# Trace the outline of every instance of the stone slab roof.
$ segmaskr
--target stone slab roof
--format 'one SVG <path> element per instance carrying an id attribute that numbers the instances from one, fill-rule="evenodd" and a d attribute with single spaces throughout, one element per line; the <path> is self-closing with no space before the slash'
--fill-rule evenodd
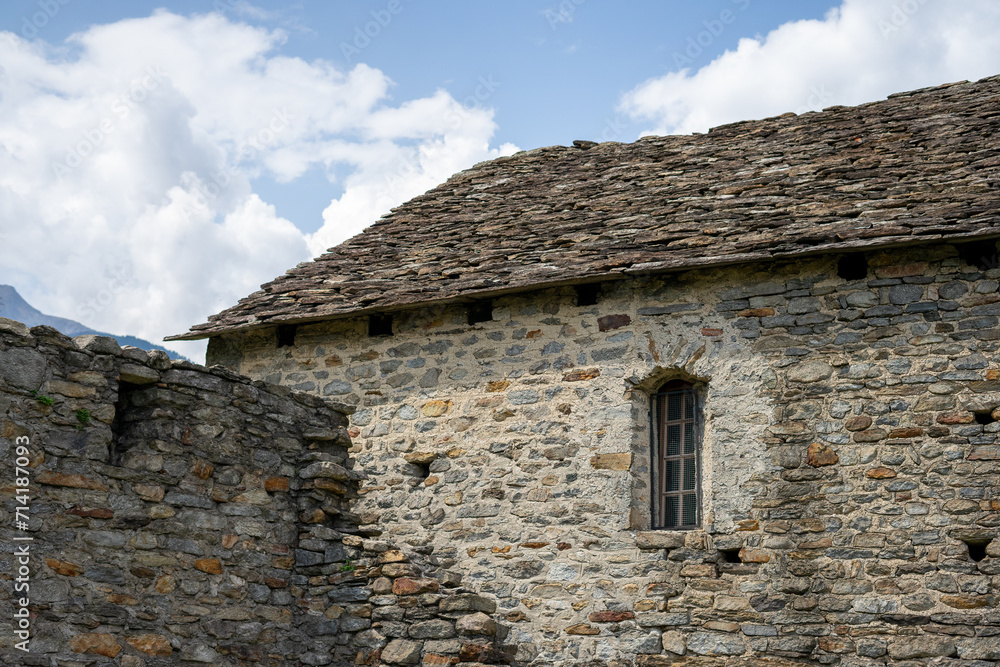
<path id="1" fill-rule="evenodd" d="M 359 234 L 312 261 L 301 264 L 175 340 L 203 338 L 238 329 L 333 318 L 439 302 L 479 298 L 546 286 L 620 278 L 629 274 L 778 259 L 800 255 L 1000 233 L 1000 75 L 986 79 L 897 94 L 869 104 L 725 125 L 704 134 L 644 138 L 630 144 L 577 142 L 575 146 L 541 148 L 478 164 L 397 208 Z"/>

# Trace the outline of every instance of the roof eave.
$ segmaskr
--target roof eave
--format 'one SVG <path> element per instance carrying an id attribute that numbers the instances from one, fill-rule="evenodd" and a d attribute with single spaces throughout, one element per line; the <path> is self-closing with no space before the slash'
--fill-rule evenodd
<path id="1" fill-rule="evenodd" d="M 975 240 L 1000 237 L 1000 229 L 992 228 L 982 233 L 930 234 L 918 238 L 892 239 L 856 239 L 817 246 L 808 250 L 798 250 L 782 253 L 760 252 L 658 262 L 649 262 L 599 274 L 593 274 L 511 287 L 470 291 L 462 295 L 397 304 L 387 307 L 354 308 L 340 312 L 305 317 L 279 316 L 260 322 L 185 333 L 165 337 L 164 341 L 189 341 L 206 339 L 229 333 L 251 331 L 282 325 L 304 324 L 361 317 L 376 313 L 397 312 L 432 305 L 446 305 L 564 286 L 623 279 L 646 274 L 665 274 L 691 270 L 750 264 L 759 262 L 787 260 L 839 253 L 925 245 L 935 241 Z"/>

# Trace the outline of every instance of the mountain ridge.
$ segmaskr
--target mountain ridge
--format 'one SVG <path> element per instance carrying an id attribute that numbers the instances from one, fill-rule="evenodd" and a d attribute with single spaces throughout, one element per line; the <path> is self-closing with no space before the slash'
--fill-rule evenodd
<path id="1" fill-rule="evenodd" d="M 187 359 L 180 354 L 144 339 L 129 335 L 117 335 L 95 330 L 71 319 L 45 314 L 32 306 L 21 296 L 13 286 L 0 284 L 0 317 L 19 321 L 30 327 L 44 325 L 52 327 L 64 334 L 71 337 L 83 335 L 98 335 L 114 338 L 121 345 L 128 345 L 147 350 L 161 350 L 165 352 L 173 359 Z"/>

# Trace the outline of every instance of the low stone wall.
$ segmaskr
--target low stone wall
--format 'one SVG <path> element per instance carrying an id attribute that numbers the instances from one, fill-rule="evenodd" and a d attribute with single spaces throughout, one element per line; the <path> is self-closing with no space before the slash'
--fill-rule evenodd
<path id="1" fill-rule="evenodd" d="M 498 660 L 506 655 L 491 644 L 498 627 L 489 616 L 496 604 L 468 593 L 431 555 L 406 556 L 385 543 L 364 540 L 348 507 L 362 477 L 348 461 L 347 408 L 277 386 L 251 381 L 220 367 L 208 369 L 133 348 L 120 349 L 112 339 L 95 337 L 70 339 L 47 327 L 28 328 L 9 320 L 0 320 L 0 451 L 4 513 L 0 533 L 7 555 L 0 560 L 0 659 L 4 664 L 49 665 L 311 665 L 378 663 L 412 664 L 425 653 L 449 663 L 462 657 Z M 18 649 L 22 621 L 26 621 L 29 652 Z M 10 550 L 21 548 L 25 572 Z"/>

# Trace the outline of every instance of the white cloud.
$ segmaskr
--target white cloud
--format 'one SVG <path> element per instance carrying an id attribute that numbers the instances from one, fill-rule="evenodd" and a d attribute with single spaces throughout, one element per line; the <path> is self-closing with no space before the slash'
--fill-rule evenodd
<path id="1" fill-rule="evenodd" d="M 845 0 L 839 8 L 830 11 L 823 20 L 805 20 L 786 23 L 760 39 L 741 39 L 735 51 L 728 51 L 698 70 L 683 69 L 642 83 L 622 97 L 620 111 L 650 126 L 644 134 L 675 134 L 705 131 L 711 127 L 734 121 L 766 117 L 790 111 L 803 112 L 837 104 L 852 105 L 883 98 L 888 94 L 961 80 L 972 80 L 1000 73 L 1000 5 L 992 0 Z M 732 19 L 722 30 L 739 31 L 741 10 L 734 7 Z M 693 43 L 711 43 L 717 35 L 692 35 Z M 736 3 L 752 13 L 758 6 Z M 685 61 L 683 49 L 674 57 L 677 62 Z"/>
<path id="2" fill-rule="evenodd" d="M 232 304 L 271 278 L 361 230 L 390 208 L 446 179 L 451 173 L 514 148 L 489 148 L 495 128 L 492 111 L 477 104 L 461 104 L 444 91 L 396 105 L 390 102 L 391 81 L 380 71 L 362 64 L 345 71 L 325 61 L 308 62 L 280 54 L 285 33 L 243 25 L 219 14 L 184 17 L 160 10 L 150 17 L 94 26 L 55 46 L 0 32 L 0 271 L 0 281 L 17 284 L 30 302 L 47 313 L 75 318 L 94 328 L 158 340 Z M 349 170 L 342 195 L 324 212 L 324 227 L 307 236 L 254 193 L 251 178 L 264 172 L 287 183 L 314 166 Z M 179 351 L 199 358 L 204 344 L 179 344 Z"/>

